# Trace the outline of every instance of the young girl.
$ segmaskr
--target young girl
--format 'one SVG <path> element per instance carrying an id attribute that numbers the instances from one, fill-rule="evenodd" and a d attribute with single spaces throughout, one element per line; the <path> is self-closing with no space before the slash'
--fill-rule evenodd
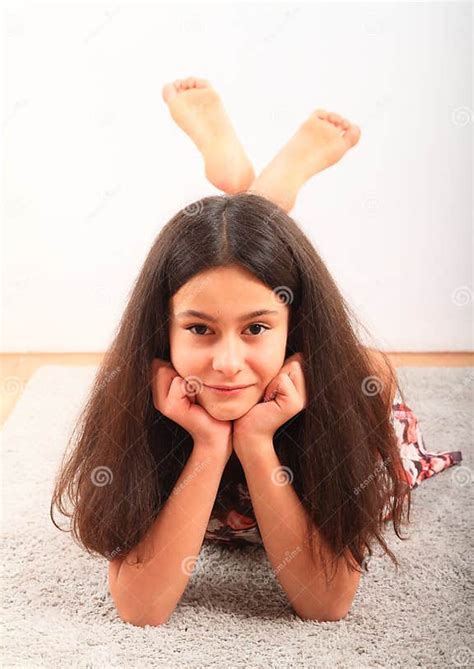
<path id="1" fill-rule="evenodd" d="M 208 179 L 227 194 L 207 197 L 188 205 L 165 224 L 146 258 L 113 341 L 97 373 L 93 387 L 71 438 L 78 437 L 56 480 L 50 513 L 55 505 L 72 520 L 73 537 L 88 551 L 109 558 L 109 588 L 121 619 L 137 625 L 160 625 L 168 620 L 184 592 L 205 539 L 227 546 L 261 544 L 295 612 L 304 619 L 338 620 L 348 612 L 376 540 L 398 567 L 398 562 L 382 537 L 389 519 L 399 539 L 402 522 L 409 523 L 410 491 L 425 479 L 462 460 L 460 452 L 427 453 L 416 418 L 405 402 L 387 355 L 363 346 L 355 325 L 359 323 L 314 247 L 289 214 L 301 185 L 314 174 L 338 161 L 360 138 L 360 130 L 345 119 L 320 109 L 312 114 L 257 179 L 217 95 L 206 80 L 189 79 L 164 86 L 163 95 L 173 117 L 201 151 Z M 63 505 L 66 492 L 73 503 L 72 513 Z"/>

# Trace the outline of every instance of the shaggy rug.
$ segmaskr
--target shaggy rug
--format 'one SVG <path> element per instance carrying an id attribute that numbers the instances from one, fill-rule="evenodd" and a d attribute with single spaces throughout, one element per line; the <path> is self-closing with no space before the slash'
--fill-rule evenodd
<path id="1" fill-rule="evenodd" d="M 2 430 L 3 475 L 2 577 L 3 606 L 2 665 L 6 667 L 317 667 L 435 667 L 473 666 L 472 575 L 473 534 L 472 530 L 473 368 L 398 368 L 399 379 L 407 395 L 407 404 L 417 415 L 427 451 L 461 450 L 464 461 L 424 481 L 413 491 L 409 540 L 399 540 L 389 522 L 385 539 L 401 564 L 399 573 L 376 543 L 367 574 L 363 575 L 350 612 L 344 620 L 332 622 L 303 621 L 294 614 L 261 546 L 251 545 L 243 550 L 229 551 L 224 547 L 204 541 L 196 567 L 181 601 L 166 626 L 140 628 L 120 621 L 107 587 L 108 560 L 88 555 L 72 539 L 70 534 L 54 528 L 49 515 L 53 483 L 70 432 L 97 368 L 49 365 L 36 370 Z"/>

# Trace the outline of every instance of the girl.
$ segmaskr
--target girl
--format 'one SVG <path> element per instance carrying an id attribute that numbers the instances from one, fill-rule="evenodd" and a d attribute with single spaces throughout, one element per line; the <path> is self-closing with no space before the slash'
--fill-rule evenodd
<path id="1" fill-rule="evenodd" d="M 315 248 L 288 214 L 304 181 L 337 161 L 359 141 L 360 130 L 344 118 L 319 109 L 312 114 L 257 179 L 218 96 L 207 81 L 192 79 L 165 85 L 162 93 L 172 116 L 202 152 L 207 178 L 227 194 L 202 198 L 182 209 L 160 230 L 137 279 L 114 340 L 106 354 L 72 436 L 74 447 L 56 480 L 50 511 L 55 505 L 73 521 L 72 534 L 86 550 L 109 558 L 109 588 L 121 619 L 137 625 L 159 625 L 168 620 L 184 592 L 204 539 L 230 546 L 261 543 L 294 611 L 304 619 L 337 620 L 347 614 L 376 540 L 398 567 L 398 562 L 382 537 L 389 519 L 399 539 L 402 522 L 409 522 L 411 487 L 461 460 L 461 452 L 427 453 L 413 412 L 407 406 L 387 355 L 363 346 L 355 325 L 360 325 Z M 67 492 L 74 505 L 68 513 L 63 498 Z"/>

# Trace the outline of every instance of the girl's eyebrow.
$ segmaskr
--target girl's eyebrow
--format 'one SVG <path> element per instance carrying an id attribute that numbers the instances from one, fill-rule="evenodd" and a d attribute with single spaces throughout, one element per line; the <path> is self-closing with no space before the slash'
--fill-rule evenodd
<path id="1" fill-rule="evenodd" d="M 218 319 L 210 315 L 200 311 L 189 309 L 174 315 L 176 318 L 187 317 L 191 316 L 204 319 L 215 323 Z M 276 310 L 260 309 L 249 313 L 240 315 L 237 320 L 241 321 L 257 317 L 262 315 L 275 314 L 280 313 Z"/>

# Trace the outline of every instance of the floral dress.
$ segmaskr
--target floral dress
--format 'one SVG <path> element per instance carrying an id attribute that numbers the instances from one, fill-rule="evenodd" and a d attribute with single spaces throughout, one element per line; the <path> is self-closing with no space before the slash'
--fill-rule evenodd
<path id="1" fill-rule="evenodd" d="M 398 388 L 393 401 L 390 420 L 395 431 L 397 438 L 403 465 L 403 477 L 412 490 L 425 480 L 462 461 L 462 451 L 446 451 L 434 453 L 426 450 L 418 419 L 410 408 L 403 403 Z M 234 507 L 228 511 L 224 520 L 211 516 L 204 539 L 229 544 L 263 544 L 252 506 L 248 489 L 245 483 L 239 482 L 235 484 L 236 500 Z M 391 519 L 389 514 L 384 520 Z"/>

